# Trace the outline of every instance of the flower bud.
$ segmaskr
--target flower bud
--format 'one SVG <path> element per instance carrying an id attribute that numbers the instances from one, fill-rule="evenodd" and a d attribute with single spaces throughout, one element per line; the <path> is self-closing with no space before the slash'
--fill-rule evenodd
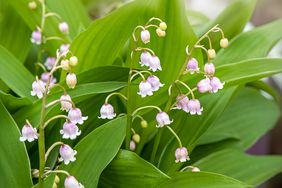
<path id="1" fill-rule="evenodd" d="M 229 44 L 229 42 L 227 38 L 224 38 L 220 40 L 220 46 L 223 48 L 227 48 Z"/>
<path id="2" fill-rule="evenodd" d="M 73 73 L 69 73 L 66 78 L 66 82 L 69 88 L 73 89 L 73 87 L 74 89 L 77 83 L 77 79 L 75 74 Z"/>
<path id="3" fill-rule="evenodd" d="M 156 119 L 158 123 L 159 124 L 155 127 L 160 128 L 164 127 L 163 126 L 171 124 L 173 121 L 171 120 L 170 119 L 167 113 L 165 112 L 159 112 L 156 117 Z"/>
<path id="4" fill-rule="evenodd" d="M 165 22 L 161 22 L 159 25 L 159 28 L 164 31 L 167 29 L 167 24 Z"/>
<path id="5" fill-rule="evenodd" d="M 45 62 L 44 64 L 48 70 L 51 70 L 55 64 L 56 60 L 56 58 L 52 57 L 48 57 Z"/>
<path id="6" fill-rule="evenodd" d="M 206 63 L 204 66 L 204 71 L 206 75 L 214 75 L 215 71 L 215 67 L 213 63 Z"/>
<path id="7" fill-rule="evenodd" d="M 143 42 L 144 43 L 146 44 L 150 42 L 150 32 L 147 30 L 142 30 L 140 35 L 141 39 Z"/>
<path id="8" fill-rule="evenodd" d="M 80 183 L 78 182 L 74 176 L 69 176 L 65 179 L 64 186 L 66 188 L 84 188 L 84 186 Z"/>
<path id="9" fill-rule="evenodd" d="M 200 172 L 200 169 L 197 167 L 193 167 L 191 171 L 194 172 Z"/>
<path id="10" fill-rule="evenodd" d="M 180 147 L 182 148 L 177 148 L 175 152 L 175 156 L 176 160 L 175 161 L 176 163 L 181 162 L 185 162 L 191 159 L 189 158 L 187 149 L 184 147 Z"/>
<path id="11" fill-rule="evenodd" d="M 116 117 L 116 113 L 114 113 L 114 109 L 112 105 L 110 104 L 105 104 L 101 107 L 100 112 L 100 117 L 97 118 L 104 119 L 114 119 L 112 118 Z"/>
<path id="12" fill-rule="evenodd" d="M 69 62 L 71 66 L 76 66 L 78 64 L 78 60 L 76 56 L 72 56 L 71 58 L 70 56 Z"/>
<path id="13" fill-rule="evenodd" d="M 208 51 L 208 56 L 210 59 L 214 59 L 216 57 L 216 53 L 214 49 L 208 49 L 207 53 Z"/>
<path id="14" fill-rule="evenodd" d="M 55 178 L 54 182 L 57 184 L 59 184 L 60 180 L 59 176 L 56 175 Z"/>
<path id="15" fill-rule="evenodd" d="M 37 5 L 35 1 L 30 1 L 28 5 L 28 6 L 31 10 L 35 10 L 37 7 Z"/>
<path id="16" fill-rule="evenodd" d="M 37 30 L 35 31 L 33 31 L 32 34 L 31 39 L 30 39 L 32 43 L 39 45 L 41 44 L 41 37 L 42 39 L 41 31 Z"/>
<path id="17" fill-rule="evenodd" d="M 153 94 L 153 90 L 151 84 L 147 81 L 141 81 L 141 83 L 139 85 L 139 92 L 137 94 L 141 96 L 143 98 L 147 96 L 152 96 Z"/>
<path id="18" fill-rule="evenodd" d="M 134 134 L 132 137 L 133 141 L 137 143 L 141 142 L 140 141 L 140 135 L 138 134 Z"/>
<path id="19" fill-rule="evenodd" d="M 56 183 L 53 183 L 52 188 L 57 188 L 58 187 Z"/>
<path id="20" fill-rule="evenodd" d="M 69 50 L 70 45 L 68 44 L 62 44 L 60 47 L 60 53 L 67 53 Z"/>
<path id="21" fill-rule="evenodd" d="M 77 153 L 77 151 L 72 149 L 69 145 L 64 144 L 60 147 L 59 151 L 61 158 L 60 156 L 59 161 L 64 161 L 65 166 L 66 165 L 70 163 L 70 162 L 74 162 L 76 160 L 75 156 Z"/>
<path id="22" fill-rule="evenodd" d="M 72 110 L 72 105 L 71 101 L 72 101 L 70 96 L 68 94 L 64 94 L 66 95 L 62 95 L 60 98 L 61 108 L 62 111 L 66 111 L 67 113 L 71 108 Z"/>
<path id="23" fill-rule="evenodd" d="M 61 63 L 62 69 L 68 71 L 69 69 L 69 60 L 65 59 L 66 60 L 62 60 Z"/>
<path id="24" fill-rule="evenodd" d="M 148 126 L 148 124 L 146 120 L 142 120 L 141 123 L 140 123 L 142 128 L 147 128 Z"/>
<path id="25" fill-rule="evenodd" d="M 67 23 L 65 22 L 63 22 L 59 24 L 59 29 L 62 33 L 67 34 L 69 33 L 69 27 Z"/>
<path id="26" fill-rule="evenodd" d="M 165 31 L 159 28 L 158 29 L 157 27 L 156 32 L 159 37 L 165 37 L 166 33 Z"/>
<path id="27" fill-rule="evenodd" d="M 27 140 L 29 142 L 31 142 L 35 140 L 36 139 L 38 139 L 38 136 L 36 128 L 34 128 L 29 124 L 25 124 L 22 129 L 22 136 L 20 137 L 20 141 L 23 142 Z"/>
<path id="28" fill-rule="evenodd" d="M 129 148 L 132 152 L 133 151 L 136 149 L 136 145 L 134 141 L 132 140 L 131 139 Z"/>

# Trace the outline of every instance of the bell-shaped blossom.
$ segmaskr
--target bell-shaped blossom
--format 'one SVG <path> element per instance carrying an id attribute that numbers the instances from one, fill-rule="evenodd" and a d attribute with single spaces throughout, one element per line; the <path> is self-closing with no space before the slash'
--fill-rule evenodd
<path id="1" fill-rule="evenodd" d="M 166 36 L 166 32 L 160 28 L 158 28 L 157 27 L 156 32 L 159 37 L 165 37 Z"/>
<path id="2" fill-rule="evenodd" d="M 65 139 L 70 139 L 72 140 L 77 139 L 75 138 L 81 134 L 81 131 L 79 129 L 74 123 L 70 122 L 65 122 L 62 129 L 60 130 L 60 134 L 64 135 L 62 137 Z"/>
<path id="3" fill-rule="evenodd" d="M 46 86 L 44 82 L 41 80 L 37 80 L 33 82 L 32 87 L 31 95 L 34 96 L 38 96 L 36 97 L 41 98 L 43 97 L 43 93 L 44 93 L 46 89 L 45 86 Z"/>
<path id="4" fill-rule="evenodd" d="M 32 43 L 39 45 L 41 44 L 41 37 L 42 39 L 41 31 L 37 30 L 35 31 L 33 31 L 32 34 L 31 39 L 30 39 Z"/>
<path id="5" fill-rule="evenodd" d="M 112 118 L 116 117 L 116 113 L 114 113 L 114 109 L 112 105 L 110 104 L 105 104 L 101 107 L 100 112 L 100 117 L 98 118 L 103 119 L 114 119 Z"/>
<path id="6" fill-rule="evenodd" d="M 220 81 L 220 79 L 216 77 L 212 77 L 210 80 L 210 84 L 212 88 L 211 91 L 213 93 L 219 92 L 217 91 L 224 88 L 223 87 L 225 83 Z"/>
<path id="7" fill-rule="evenodd" d="M 152 89 L 152 91 L 156 91 L 160 89 L 159 88 L 164 86 L 165 85 L 161 83 L 159 78 L 157 76 L 152 75 L 151 77 L 150 75 L 147 79 L 147 83 L 148 81 L 151 85 Z"/>
<path id="8" fill-rule="evenodd" d="M 194 72 L 199 73 L 200 70 L 198 66 L 198 61 L 194 58 L 193 58 L 188 61 L 186 69 L 191 73 L 189 74 L 193 74 L 196 73 Z"/>
<path id="9" fill-rule="evenodd" d="M 67 23 L 65 22 L 61 22 L 59 25 L 59 30 L 63 33 L 68 34 L 69 32 L 69 27 Z"/>
<path id="10" fill-rule="evenodd" d="M 175 161 L 176 163 L 181 162 L 185 162 L 191 159 L 189 158 L 187 149 L 184 147 L 180 147 L 182 148 L 177 148 L 175 152 L 175 156 L 176 160 Z"/>
<path id="11" fill-rule="evenodd" d="M 69 164 L 70 162 L 74 162 L 76 160 L 75 156 L 77 153 L 77 151 L 72 149 L 69 145 L 63 144 L 62 144 L 59 150 L 59 151 L 61 158 L 60 156 L 59 161 L 63 161 L 65 165 Z"/>
<path id="12" fill-rule="evenodd" d="M 68 44 L 62 44 L 60 47 L 60 53 L 63 53 L 61 54 L 66 53 L 70 50 L 69 49 L 70 45 Z"/>
<path id="13" fill-rule="evenodd" d="M 83 124 L 86 119 L 87 121 L 88 117 L 88 116 L 83 117 L 82 114 L 81 110 L 78 108 L 73 108 L 69 110 L 68 115 L 69 120 L 73 123 L 75 124 L 79 123 L 77 124 Z"/>
<path id="14" fill-rule="evenodd" d="M 133 151 L 136 149 L 136 144 L 132 139 L 130 142 L 129 148 L 132 152 Z"/>
<path id="15" fill-rule="evenodd" d="M 206 63 L 204 66 L 204 71 L 206 75 L 212 75 L 210 76 L 214 75 L 215 71 L 215 67 L 213 63 Z"/>
<path id="16" fill-rule="evenodd" d="M 161 72 L 162 68 L 160 63 L 160 59 L 156 56 L 151 56 L 149 63 L 149 70 L 153 70 L 151 71 L 156 72 L 158 70 L 160 70 Z"/>
<path id="17" fill-rule="evenodd" d="M 66 178 L 64 183 L 64 187 L 67 188 L 84 188 L 84 187 L 81 183 L 80 184 L 74 176 L 69 176 L 67 177 Z"/>
<path id="18" fill-rule="evenodd" d="M 177 104 L 176 105 L 177 109 L 181 109 L 188 113 L 189 112 L 188 105 L 189 99 L 186 95 L 182 94 L 180 95 L 178 95 L 176 99 L 177 100 Z"/>
<path id="19" fill-rule="evenodd" d="M 153 94 L 153 89 L 151 85 L 148 81 L 141 81 L 141 83 L 139 85 L 139 92 L 137 94 L 141 96 L 143 98 L 147 96 L 152 96 Z"/>
<path id="20" fill-rule="evenodd" d="M 56 60 L 56 58 L 52 57 L 48 57 L 45 62 L 44 64 L 48 70 L 51 70 L 55 64 Z"/>
<path id="21" fill-rule="evenodd" d="M 200 80 L 197 85 L 197 88 L 200 93 L 203 93 L 210 92 L 212 89 L 211 83 L 209 78 L 205 78 L 205 79 Z"/>
<path id="22" fill-rule="evenodd" d="M 140 65 L 143 66 L 149 66 L 151 55 L 149 52 L 145 51 L 141 53 L 140 60 Z"/>
<path id="23" fill-rule="evenodd" d="M 163 127 L 163 126 L 171 124 L 173 121 L 171 120 L 170 119 L 167 113 L 165 112 L 159 112 L 156 117 L 156 118 L 158 125 L 155 127 L 159 128 Z"/>
<path id="24" fill-rule="evenodd" d="M 61 110 L 66 111 L 68 112 L 71 108 L 72 109 L 73 106 L 71 101 L 72 101 L 70 96 L 67 94 L 65 94 L 61 96 L 60 99 L 61 106 Z"/>
<path id="25" fill-rule="evenodd" d="M 41 74 L 41 80 L 46 84 L 47 84 L 50 74 L 49 72 L 45 72 Z M 55 84 L 57 80 L 56 79 L 52 74 L 51 76 L 49 85 L 51 86 Z"/>
<path id="26" fill-rule="evenodd" d="M 66 77 L 66 82 L 69 88 L 73 89 L 73 87 L 74 89 L 77 83 L 77 79 L 75 74 L 73 73 L 69 73 Z"/>
<path id="27" fill-rule="evenodd" d="M 38 139 L 38 136 L 36 128 L 34 128 L 29 124 L 25 124 L 23 127 L 21 133 L 22 131 L 22 136 L 20 137 L 20 141 L 23 142 L 27 140 L 29 142 L 31 142 L 35 140 L 36 139 Z"/>
<path id="28" fill-rule="evenodd" d="M 198 99 L 191 99 L 190 101 L 189 99 L 188 105 L 188 109 L 191 115 L 195 115 L 196 114 L 201 115 L 203 110 L 203 108 L 202 108 L 200 103 Z"/>
<path id="29" fill-rule="evenodd" d="M 150 32 L 147 30 L 142 30 L 140 34 L 140 35 L 142 42 L 146 44 L 150 42 Z"/>
<path id="30" fill-rule="evenodd" d="M 75 66 L 78 64 L 78 58 L 76 56 L 72 56 L 71 58 L 70 56 L 69 63 L 70 65 L 74 67 Z"/>

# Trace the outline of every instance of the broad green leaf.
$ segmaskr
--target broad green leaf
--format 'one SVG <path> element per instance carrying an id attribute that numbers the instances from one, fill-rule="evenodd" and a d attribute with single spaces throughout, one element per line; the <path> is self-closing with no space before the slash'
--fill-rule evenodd
<path id="1" fill-rule="evenodd" d="M 0 77 L 15 93 L 21 97 L 26 97 L 32 100 L 34 100 L 34 99 L 30 94 L 32 83 L 34 79 L 33 75 L 29 72 L 17 58 L 6 49 L 4 47 L 0 46 L 0 67 L 1 65 L 0 73 Z"/>
<path id="2" fill-rule="evenodd" d="M 55 174 L 52 174 L 50 175 L 44 180 L 43 185 L 44 183 L 44 188 L 53 188 L 55 178 Z M 40 184 L 36 184 L 36 185 L 32 187 L 34 188 L 40 188 L 39 185 Z"/>
<path id="3" fill-rule="evenodd" d="M 202 36 L 207 30 L 217 24 L 218 24 L 220 28 L 224 31 L 225 35 L 227 38 L 231 39 L 242 32 L 245 26 L 250 19 L 254 10 L 257 1 L 255 0 L 236 0 L 235 2 L 231 4 L 225 9 L 220 14 L 217 18 L 211 21 L 198 31 L 195 33 L 198 33 L 198 36 Z M 219 41 L 221 36 L 220 34 L 215 34 L 217 35 L 211 35 L 213 41 Z M 215 43 L 213 43 L 213 48 L 218 49 L 219 47 L 219 42 Z M 240 13 L 238 13 L 238 10 L 240 10 Z"/>
<path id="4" fill-rule="evenodd" d="M 278 173 L 282 172 L 282 156 L 253 156 L 245 154 L 240 151 L 228 149 L 213 154 L 197 162 L 192 165 L 198 166 L 201 170 L 219 173 L 232 177 L 252 185 L 257 186 L 270 178 Z"/>
<path id="5" fill-rule="evenodd" d="M 163 181 L 170 178 L 162 172 L 151 164 L 138 156 L 138 155 L 132 152 L 124 150 L 121 150 L 115 158 L 104 171 L 101 176 L 99 183 L 99 187 L 120 187 L 125 188 L 138 187 L 142 188 L 143 187 L 156 187 Z"/>
<path id="6" fill-rule="evenodd" d="M 30 30 L 27 25 L 23 22 L 19 15 L 13 10 L 6 0 L 1 0 L 0 3 L 0 11 L 1 15 L 0 24 L 0 45 L 4 46 L 7 49 L 14 55 L 22 62 L 24 61 L 29 51 L 31 46 L 30 39 Z"/>
<path id="7" fill-rule="evenodd" d="M 163 188 L 169 188 L 173 187 L 178 188 L 242 188 L 253 187 L 239 181 L 229 177 L 214 173 L 200 172 L 192 173 L 194 172 L 181 172 L 176 175 L 170 180 L 168 180 L 163 183 L 158 187 Z"/>
<path id="8" fill-rule="evenodd" d="M 220 117 L 214 124 L 210 130 L 201 138 L 200 144 L 205 144 L 222 140 L 235 137 L 241 140 L 239 144 L 241 148 L 246 149 L 256 142 L 256 140 L 262 136 L 274 126 L 280 115 L 278 105 L 273 101 L 269 100 L 262 96 L 259 92 L 254 89 L 247 88 L 242 90 L 238 96 L 230 103 L 224 112 Z"/>
<path id="9" fill-rule="evenodd" d="M 123 82 L 102 82 L 100 83 L 92 83 L 79 85 L 73 90 L 67 90 L 69 94 L 75 102 L 86 96 L 92 96 L 96 94 L 106 93 L 114 91 L 124 87 L 127 84 Z M 40 116 L 41 104 L 41 100 L 37 100 L 31 106 L 27 106 L 23 108 L 16 112 L 13 116 L 19 125 L 21 125 L 24 123 L 25 119 L 27 119 L 32 123 L 34 127 L 37 127 L 39 122 Z M 62 94 L 60 93 L 54 93 L 54 94 L 48 97 L 48 101 L 50 102 L 54 100 L 59 99 Z M 56 105 L 50 108 L 49 108 L 47 112 L 49 112 L 53 109 L 54 109 L 53 114 L 60 111 L 59 108 L 54 108 L 59 105 Z"/>
<path id="10" fill-rule="evenodd" d="M 126 126 L 126 122 L 127 118 L 125 116 L 111 121 L 96 129 L 77 144 L 74 149 L 77 150 L 76 161 L 66 166 L 61 164 L 61 169 L 67 170 L 70 174 L 75 176 L 85 187 L 96 187 L 98 183 L 100 175 L 102 172 L 118 152 L 121 146 L 125 136 Z"/>
<path id="11" fill-rule="evenodd" d="M 33 104 L 32 103 L 29 99 L 25 98 L 19 98 L 14 96 L 10 94 L 5 93 L 1 91 L 0 92 L 0 98 L 1 98 L 4 105 L 10 113 L 12 113 L 19 109 L 19 108 L 29 105 Z"/>
<path id="12" fill-rule="evenodd" d="M 233 63 L 244 60 L 254 58 L 258 58 L 265 57 L 272 48 L 282 37 L 282 27 L 281 29 L 282 20 L 278 20 L 273 22 L 254 29 L 248 32 L 241 34 L 232 40 L 228 48 L 221 50 L 218 54 L 214 62 L 214 63 L 219 65 Z"/>
<path id="13" fill-rule="evenodd" d="M 0 156 L 0 181 L 3 186 L 8 187 L 31 187 L 32 185 L 30 166 L 27 152 L 24 143 L 19 141 L 20 136 L 20 132 L 16 124 L 13 119 L 4 106 L 0 99 L 0 111 L 1 115 L 0 122 L 0 141 L 1 145 L 0 150 L 1 155 Z"/>

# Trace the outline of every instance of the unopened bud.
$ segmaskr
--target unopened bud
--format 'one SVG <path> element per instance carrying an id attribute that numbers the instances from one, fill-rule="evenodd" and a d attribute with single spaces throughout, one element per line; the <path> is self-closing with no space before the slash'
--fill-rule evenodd
<path id="1" fill-rule="evenodd" d="M 196 167 L 193 167 L 191 171 L 194 172 L 200 172 L 200 169 Z"/>
<path id="2" fill-rule="evenodd" d="M 137 143 L 139 143 L 140 142 L 140 138 L 139 134 L 134 134 L 132 137 L 133 141 Z"/>
<path id="3" fill-rule="evenodd" d="M 53 183 L 52 188 L 57 188 L 58 187 L 56 183 Z"/>
<path id="4" fill-rule="evenodd" d="M 39 177 L 39 170 L 37 169 L 32 169 L 31 173 L 32 171 L 32 177 L 37 178 Z"/>
<path id="5" fill-rule="evenodd" d="M 223 48 L 227 48 L 229 44 L 229 42 L 227 38 L 224 38 L 220 40 L 220 46 Z"/>
<path id="6" fill-rule="evenodd" d="M 56 184 L 59 184 L 60 180 L 59 176 L 56 175 L 55 178 L 55 180 L 54 180 Z"/>
<path id="7" fill-rule="evenodd" d="M 72 56 L 71 58 L 70 56 L 69 62 L 71 66 L 76 66 L 78 64 L 78 60 L 76 56 Z"/>
<path id="8" fill-rule="evenodd" d="M 69 60 L 62 60 L 61 63 L 62 69 L 68 71 L 69 69 Z"/>
<path id="9" fill-rule="evenodd" d="M 167 24 L 165 22 L 161 22 L 159 25 L 159 28 L 164 31 L 167 29 Z"/>
<path id="10" fill-rule="evenodd" d="M 132 140 L 131 139 L 129 148 L 132 152 L 133 151 L 136 149 L 136 145 L 134 141 Z"/>
<path id="11" fill-rule="evenodd" d="M 216 53 L 214 49 L 209 49 L 208 52 L 208 56 L 210 59 L 214 59 L 216 57 Z"/>
<path id="12" fill-rule="evenodd" d="M 75 74 L 73 73 L 69 73 L 66 78 L 66 82 L 69 88 L 73 89 L 73 87 L 74 89 L 77 83 L 77 79 Z"/>
<path id="13" fill-rule="evenodd" d="M 159 37 L 165 37 L 166 33 L 165 31 L 160 28 L 158 28 L 157 27 L 156 32 Z"/>
<path id="14" fill-rule="evenodd" d="M 30 1 L 28 5 L 28 7 L 32 10 L 36 9 L 37 7 L 37 5 L 35 1 Z"/>
<path id="15" fill-rule="evenodd" d="M 141 123 L 141 127 L 143 128 L 147 128 L 148 126 L 148 124 L 146 120 L 142 120 Z"/>

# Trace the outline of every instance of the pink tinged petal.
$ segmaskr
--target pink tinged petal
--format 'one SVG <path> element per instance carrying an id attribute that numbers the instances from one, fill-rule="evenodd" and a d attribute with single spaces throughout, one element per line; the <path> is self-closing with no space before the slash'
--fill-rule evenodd
<path id="1" fill-rule="evenodd" d="M 140 60 L 140 65 L 143 66 L 149 66 L 150 58 L 151 58 L 151 54 L 149 52 L 145 51 L 141 53 Z"/>
<path id="2" fill-rule="evenodd" d="M 75 124 L 83 124 L 84 121 L 88 119 L 87 115 L 86 117 L 83 117 L 80 109 L 78 108 L 74 108 L 72 109 L 68 112 L 68 116 L 71 122 Z"/>
<path id="3" fill-rule="evenodd" d="M 59 24 L 59 30 L 63 33 L 68 34 L 69 32 L 69 27 L 67 23 L 65 22 L 63 22 Z"/>
<path id="4" fill-rule="evenodd" d="M 201 93 L 211 92 L 212 88 L 211 83 L 209 78 L 205 78 L 198 82 L 197 87 L 198 91 Z"/>
<path id="5" fill-rule="evenodd" d="M 80 184 L 74 176 L 69 176 L 65 179 L 64 186 L 66 188 L 84 188 L 84 187 L 81 183 Z"/>
<path id="6" fill-rule="evenodd" d="M 194 72 L 199 73 L 199 69 L 200 70 L 198 66 L 198 61 L 194 58 L 193 58 L 188 61 L 186 69 L 191 73 L 189 74 L 193 74 L 196 73 Z"/>
<path id="7" fill-rule="evenodd" d="M 61 146 L 59 150 L 60 156 L 61 156 L 59 160 L 62 161 L 64 161 L 64 165 L 65 163 L 66 165 L 70 163 L 70 162 L 74 162 L 76 160 L 75 156 L 77 153 L 76 151 L 72 149 L 69 145 L 64 144 L 62 145 Z"/>
<path id="8" fill-rule="evenodd" d="M 33 43 L 39 45 L 41 44 L 41 38 L 42 36 L 40 31 L 38 30 L 32 32 L 31 41 Z"/>
<path id="9" fill-rule="evenodd" d="M 20 137 L 20 141 L 23 141 L 21 142 L 28 140 L 26 141 L 31 142 L 38 138 L 37 130 L 30 125 L 29 124 L 25 124 L 22 129 L 22 136 Z"/>
<path id="10" fill-rule="evenodd" d="M 214 93 L 218 92 L 218 90 L 223 89 L 223 87 L 225 83 L 224 82 L 222 83 L 219 78 L 215 77 L 212 77 L 210 81 L 211 87 L 212 87 L 211 92 Z"/>
<path id="11" fill-rule="evenodd" d="M 139 85 L 139 92 L 137 94 L 141 96 L 143 98 L 147 96 L 152 96 L 153 94 L 153 89 L 151 85 L 148 81 L 142 81 Z"/>
<path id="12" fill-rule="evenodd" d="M 48 57 L 45 62 L 44 64 L 48 70 L 51 70 L 55 64 L 56 58 L 52 57 Z"/>
<path id="13" fill-rule="evenodd" d="M 162 71 L 160 70 L 162 70 L 160 62 L 160 59 L 156 56 L 151 56 L 149 63 L 149 70 L 153 70 L 151 71 L 156 72 L 158 70 Z"/>
<path id="14" fill-rule="evenodd" d="M 136 143 L 132 140 L 130 141 L 130 145 L 129 149 L 132 151 L 134 151 L 136 148 Z"/>
<path id="15" fill-rule="evenodd" d="M 74 89 L 77 83 L 77 78 L 75 74 L 73 73 L 69 73 L 66 77 L 66 82 L 69 88 L 73 89 L 73 87 Z"/>
<path id="16" fill-rule="evenodd" d="M 152 91 L 156 91 L 160 89 L 159 88 L 164 86 L 164 84 L 160 83 L 160 79 L 156 76 L 152 75 L 153 76 L 150 76 L 147 78 L 147 82 L 151 84 L 152 90 Z"/>
<path id="17" fill-rule="evenodd" d="M 200 104 L 199 100 L 195 99 L 190 99 L 192 100 L 189 100 L 188 104 L 188 108 L 191 115 L 195 115 L 196 114 L 201 115 L 203 110 L 203 109 Z"/>
<path id="18" fill-rule="evenodd" d="M 150 42 L 150 32 L 147 30 L 142 30 L 140 34 L 140 39 L 141 37 L 142 42 L 146 44 Z"/>
<path id="19" fill-rule="evenodd" d="M 62 44 L 60 47 L 60 53 L 67 53 L 69 50 L 70 45 L 68 44 Z"/>
<path id="20" fill-rule="evenodd" d="M 38 98 L 42 98 L 43 96 L 44 91 L 45 93 L 45 86 L 46 86 L 44 82 L 40 80 L 36 81 L 35 80 L 32 84 L 32 88 L 31 95 L 33 96 L 37 96 Z"/>
<path id="21" fill-rule="evenodd" d="M 63 126 L 63 129 L 61 130 L 60 131 L 61 134 L 63 134 L 63 138 L 68 139 L 70 138 L 71 140 L 76 139 L 76 137 L 80 135 L 81 133 L 81 132 L 78 127 L 74 124 L 70 122 L 65 122 Z"/>
<path id="22" fill-rule="evenodd" d="M 170 119 L 167 113 L 165 112 L 159 112 L 156 117 L 156 118 L 158 125 L 155 127 L 159 128 L 163 127 L 163 126 L 171 124 L 173 121 L 171 120 Z"/>
<path id="23" fill-rule="evenodd" d="M 177 104 L 175 105 L 177 105 L 177 109 L 181 109 L 188 113 L 189 112 L 188 105 L 189 100 L 187 96 L 183 94 L 179 95 L 178 95 L 176 99 L 177 100 Z"/>
<path id="24" fill-rule="evenodd" d="M 204 71 L 206 75 L 214 75 L 215 71 L 215 67 L 213 63 L 206 63 L 204 66 Z"/>
<path id="25" fill-rule="evenodd" d="M 177 148 L 175 152 L 175 156 L 176 160 L 175 161 L 176 163 L 181 162 L 185 162 L 191 159 L 189 158 L 187 149 L 184 147 L 180 147 L 182 148 Z"/>
<path id="26" fill-rule="evenodd" d="M 97 118 L 104 119 L 112 119 L 117 116 L 116 115 L 114 112 L 114 109 L 112 105 L 110 104 L 105 104 L 101 107 L 100 112 L 100 117 Z"/>
<path id="27" fill-rule="evenodd" d="M 72 103 L 70 102 L 66 102 L 69 101 L 72 101 L 70 96 L 66 94 L 67 95 L 63 95 L 60 97 L 61 103 L 61 110 L 66 111 L 68 112 L 72 107 Z M 66 101 L 65 101 L 63 100 L 68 100 Z"/>

